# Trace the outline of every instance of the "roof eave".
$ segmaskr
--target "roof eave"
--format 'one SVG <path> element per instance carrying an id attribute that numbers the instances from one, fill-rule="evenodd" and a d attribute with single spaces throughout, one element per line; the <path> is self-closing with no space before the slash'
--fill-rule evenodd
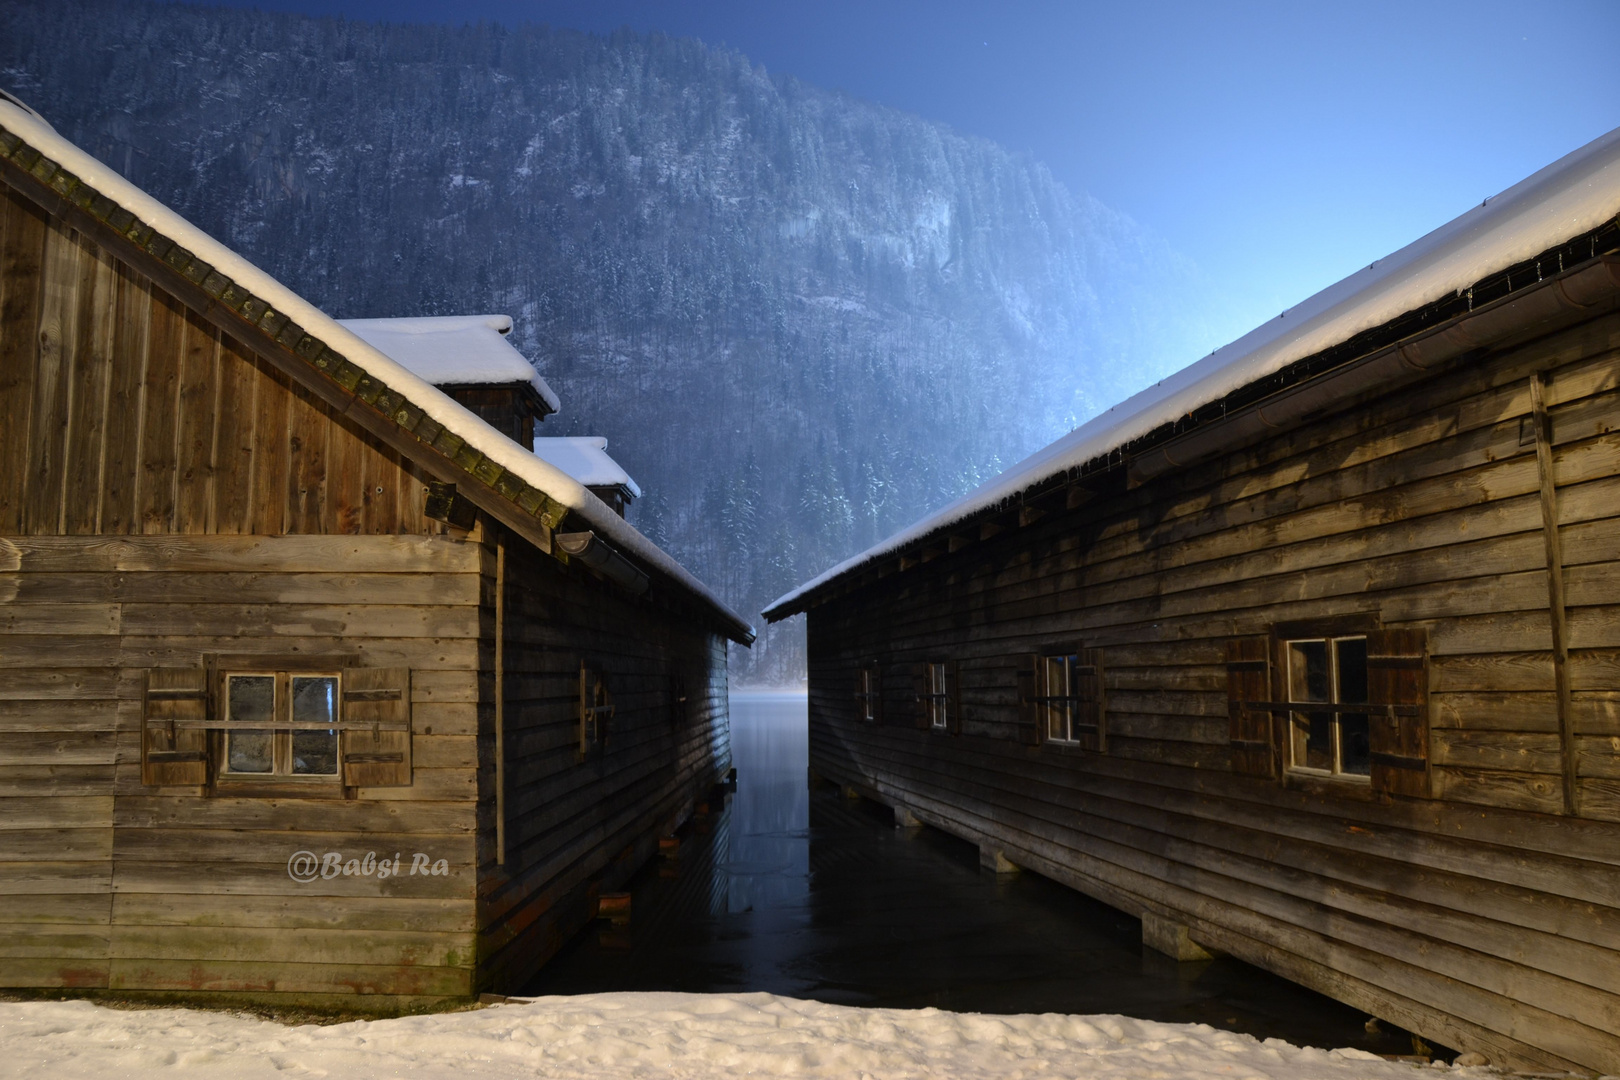
<path id="1" fill-rule="evenodd" d="M 1192 466 L 1243 443 L 1224 446 L 1217 433 L 1257 419 L 1250 442 L 1327 413 L 1328 408 L 1296 409 L 1291 417 L 1270 410 L 1273 403 L 1307 389 L 1318 390 L 1317 398 L 1347 403 L 1341 380 L 1348 374 L 1382 365 L 1392 373 L 1405 369 L 1410 379 L 1420 378 L 1461 357 L 1479 355 L 1517 329 L 1551 332 L 1561 323 L 1583 320 L 1620 304 L 1620 217 L 1531 259 L 1487 277 L 1467 291 L 1468 310 L 1446 317 L 1444 301 L 1409 312 L 1234 391 L 1222 400 L 1083 464 L 1036 481 L 997 505 L 950 523 L 855 565 L 805 590 L 792 592 L 760 612 L 772 624 L 876 581 L 879 563 L 897 562 L 902 570 L 929 561 L 929 548 L 950 547 L 947 537 L 972 532 L 1016 509 L 1017 523 L 1029 524 L 1048 513 L 1039 506 L 1064 491 L 1065 509 L 1075 509 L 1106 488 L 1112 475 L 1131 488 Z M 1492 301 L 1473 307 L 1473 294 L 1497 279 L 1505 280 Z M 1588 259 L 1566 265 L 1566 249 L 1586 247 Z M 1379 382 L 1382 393 L 1399 387 L 1398 381 Z M 1514 272 L 1522 274 L 1523 284 L 1513 288 Z M 1543 262 L 1555 270 L 1544 274 Z"/>

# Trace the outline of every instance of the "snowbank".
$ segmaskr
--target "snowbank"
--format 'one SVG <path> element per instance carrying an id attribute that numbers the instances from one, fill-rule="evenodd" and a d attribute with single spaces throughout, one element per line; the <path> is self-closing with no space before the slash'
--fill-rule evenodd
<path id="1" fill-rule="evenodd" d="M 291 1027 L 227 1014 L 184 1010 L 112 1010 L 86 1002 L 0 1003 L 0 1077 L 49 1077 L 53 1080 L 105 1080 L 110 1077 L 205 1077 L 216 1080 L 282 1077 L 341 1077 L 348 1080 L 388 1077 L 571 1080 L 768 1076 L 884 1080 L 932 1078 L 1018 1080 L 1067 1077 L 1173 1080 L 1218 1077 L 1240 1080 L 1412 1080 L 1441 1070 L 1382 1060 L 1359 1050 L 1321 1051 L 1192 1025 L 1156 1023 L 1113 1016 L 959 1014 L 934 1010 L 859 1009 L 758 994 L 620 993 L 546 998 L 475 1011 L 326 1026 Z M 1447 1075 L 1486 1076 L 1486 1069 L 1453 1069 Z"/>

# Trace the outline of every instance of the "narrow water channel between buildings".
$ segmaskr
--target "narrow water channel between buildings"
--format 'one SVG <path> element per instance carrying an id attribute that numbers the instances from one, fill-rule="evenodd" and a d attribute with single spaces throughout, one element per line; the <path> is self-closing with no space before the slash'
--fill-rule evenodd
<path id="1" fill-rule="evenodd" d="M 1159 1021 L 1193 1022 L 1325 1048 L 1352 1046 L 1382 1054 L 1412 1054 L 1411 1036 L 1387 1024 L 1367 1025 L 1367 1015 L 1231 958 L 1182 964 L 1142 947 L 1138 920 L 1033 873 L 999 877 L 980 868 L 977 848 L 932 828 L 896 829 L 888 808 L 845 797 L 832 785 L 809 788 L 805 697 L 733 693 L 730 710 L 737 791 L 686 827 L 676 856 L 659 858 L 633 881 L 629 924 L 596 923 L 571 942 L 523 992 L 530 995 L 636 990 L 715 992 L 761 991 L 846 1005 L 1004 1013 L 1116 1013 Z"/>

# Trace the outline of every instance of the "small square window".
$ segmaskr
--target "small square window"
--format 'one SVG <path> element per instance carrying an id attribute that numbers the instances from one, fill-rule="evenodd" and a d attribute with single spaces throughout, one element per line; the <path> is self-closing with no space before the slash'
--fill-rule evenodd
<path id="1" fill-rule="evenodd" d="M 225 764 L 222 777 L 301 777 L 337 779 L 339 772 L 340 677 L 334 673 L 309 674 L 281 672 L 227 673 L 224 678 L 225 716 Z"/>
<path id="2" fill-rule="evenodd" d="M 1371 763 L 1368 713 L 1355 711 L 1354 706 L 1368 704 L 1367 641 L 1364 636 L 1288 640 L 1285 644 L 1287 692 L 1288 716 L 1288 764 L 1293 771 L 1366 779 L 1370 777 Z"/>

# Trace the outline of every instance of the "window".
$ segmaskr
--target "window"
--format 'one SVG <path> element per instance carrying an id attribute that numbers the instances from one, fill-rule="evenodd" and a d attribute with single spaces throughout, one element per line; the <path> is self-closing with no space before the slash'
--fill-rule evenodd
<path id="1" fill-rule="evenodd" d="M 1287 719 L 1287 763 L 1292 770 L 1353 778 L 1371 778 L 1370 711 L 1357 711 L 1355 706 L 1368 706 L 1368 653 L 1366 636 L 1291 639 L 1284 642 Z"/>
<path id="2" fill-rule="evenodd" d="M 1042 709 L 1045 719 L 1044 732 L 1046 740 L 1058 742 L 1076 742 L 1075 722 L 1079 704 L 1075 696 L 1078 677 L 1079 655 L 1071 654 L 1045 657 L 1042 661 L 1042 677 L 1045 700 Z"/>
<path id="3" fill-rule="evenodd" d="M 1060 648 L 1029 655 L 1021 666 L 1019 675 L 1020 725 L 1026 733 L 1025 742 L 1048 743 L 1100 751 L 1104 749 L 1103 719 L 1104 715 L 1100 651 L 1094 648 Z"/>
<path id="4" fill-rule="evenodd" d="M 412 782 L 410 672 L 405 668 L 294 667 L 309 662 L 305 657 L 211 657 L 193 669 L 154 669 L 147 672 L 141 730 L 142 784 L 231 791 L 233 795 L 345 797 L 358 788 L 409 786 Z"/>
<path id="5" fill-rule="evenodd" d="M 924 696 L 925 712 L 929 727 L 934 730 L 949 730 L 951 720 L 950 711 L 950 698 L 947 675 L 947 665 L 943 663 L 927 663 L 926 688 Z"/>
<path id="6" fill-rule="evenodd" d="M 582 760 L 594 752 L 604 748 L 608 732 L 608 724 L 614 713 L 614 706 L 604 673 L 582 661 L 579 671 L 578 731 L 579 739 L 578 753 Z"/>
<path id="7" fill-rule="evenodd" d="M 1275 626 L 1271 634 L 1234 638 L 1227 642 L 1227 677 L 1231 766 L 1236 774 L 1284 780 L 1326 778 L 1370 783 L 1372 794 L 1424 798 L 1430 795 L 1427 634 L 1423 628 L 1377 629 L 1375 618 L 1347 616 L 1328 623 Z"/>
<path id="8" fill-rule="evenodd" d="M 283 672 L 225 673 L 224 765 L 221 777 L 302 777 L 336 779 L 339 775 L 340 673 L 293 673 Z"/>
<path id="9" fill-rule="evenodd" d="M 877 723 L 879 714 L 880 684 L 879 673 L 876 667 L 862 667 L 858 672 L 855 694 L 856 704 L 856 714 L 859 720 L 869 723 Z"/>

